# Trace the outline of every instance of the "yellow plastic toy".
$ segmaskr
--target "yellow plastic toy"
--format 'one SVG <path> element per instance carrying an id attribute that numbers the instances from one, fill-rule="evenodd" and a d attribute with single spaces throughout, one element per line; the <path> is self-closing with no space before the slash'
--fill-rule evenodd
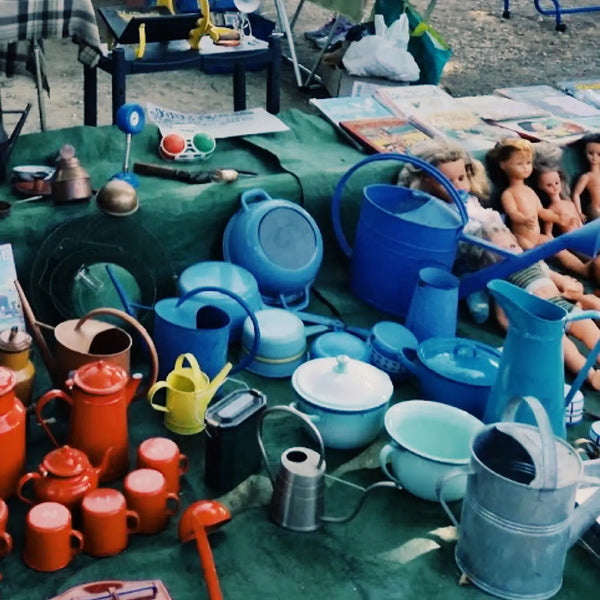
<path id="1" fill-rule="evenodd" d="M 208 34 L 215 44 L 226 45 L 238 45 L 240 41 L 240 36 L 239 32 L 231 28 L 214 26 L 210 18 L 210 10 L 208 0 L 200 0 L 200 9 L 203 16 L 196 23 L 196 28 L 192 29 L 188 40 L 191 47 L 197 51 L 199 48 L 200 38 Z"/>

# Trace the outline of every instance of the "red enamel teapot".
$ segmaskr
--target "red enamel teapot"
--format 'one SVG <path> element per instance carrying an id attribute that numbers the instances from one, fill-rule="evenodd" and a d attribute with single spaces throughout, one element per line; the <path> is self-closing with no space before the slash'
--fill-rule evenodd
<path id="1" fill-rule="evenodd" d="M 42 502 L 57 502 L 64 505 L 72 511 L 79 506 L 85 494 L 97 488 L 101 477 L 108 467 L 112 448 L 108 448 L 104 455 L 102 462 L 97 468 L 93 466 L 84 452 L 66 445 L 48 452 L 36 471 L 25 474 L 19 481 L 17 488 L 18 497 L 23 501 L 29 504 L 34 504 Z M 33 498 L 28 497 L 23 490 L 29 481 L 33 481 Z"/>
<path id="2" fill-rule="evenodd" d="M 109 447 L 113 447 L 107 467 L 100 476 L 100 482 L 111 481 L 121 477 L 128 471 L 128 438 L 127 409 L 141 381 L 142 375 L 137 373 L 129 377 L 122 367 L 103 361 L 97 361 L 81 366 L 66 383 L 66 388 L 70 391 L 70 395 L 58 389 L 51 390 L 42 396 L 36 405 L 36 417 L 54 444 L 60 446 L 43 416 L 44 407 L 53 399 L 61 399 L 71 406 L 68 439 L 69 446 L 82 450 L 93 464 L 101 463 Z"/>

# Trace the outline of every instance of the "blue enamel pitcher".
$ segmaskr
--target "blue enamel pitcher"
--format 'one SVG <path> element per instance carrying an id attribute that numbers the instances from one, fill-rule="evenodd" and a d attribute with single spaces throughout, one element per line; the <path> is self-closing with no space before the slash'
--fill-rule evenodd
<path id="1" fill-rule="evenodd" d="M 494 279 L 487 286 L 495 300 L 505 312 L 509 322 L 508 330 L 496 379 L 492 387 L 483 419 L 486 424 L 501 421 L 507 405 L 513 398 L 521 396 L 533 396 L 539 400 L 547 412 L 555 435 L 566 438 L 565 408 L 582 384 L 589 369 L 593 365 L 600 350 L 600 342 L 591 350 L 584 366 L 576 377 L 566 398 L 564 396 L 564 376 L 563 337 L 566 325 L 572 321 L 600 317 L 600 311 L 583 311 L 576 314 L 568 314 L 563 308 L 531 294 L 507 281 Z M 522 405 L 516 414 L 515 421 L 535 425 L 536 421 L 532 412 L 527 405 Z"/>

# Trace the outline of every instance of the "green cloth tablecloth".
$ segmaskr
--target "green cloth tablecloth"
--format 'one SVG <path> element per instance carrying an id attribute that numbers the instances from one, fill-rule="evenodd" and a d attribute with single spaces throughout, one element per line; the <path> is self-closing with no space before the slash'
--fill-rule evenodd
<path id="1" fill-rule="evenodd" d="M 257 186 L 275 197 L 300 202 L 316 217 L 325 239 L 325 260 L 315 285 L 349 323 L 368 327 L 386 317 L 349 295 L 346 264 L 332 236 L 328 205 L 338 179 L 363 155 L 341 142 L 324 120 L 291 110 L 280 115 L 292 127 L 290 132 L 219 142 L 217 153 L 206 163 L 185 166 L 189 169 L 228 167 L 258 171 L 260 176 L 230 184 L 191 185 L 143 176 L 138 192 L 142 206 L 136 215 L 118 219 L 101 214 L 93 202 L 68 206 L 34 203 L 14 206 L 11 216 L 0 223 L 0 242 L 12 243 L 20 279 L 35 301 L 35 310 L 55 323 L 64 318 L 51 306 L 54 296 L 42 287 L 34 294 L 32 274 L 45 275 L 36 255 L 49 234 L 59 228 L 58 245 L 80 235 L 83 247 L 101 237 L 103 244 L 88 251 L 98 257 L 106 246 L 116 246 L 126 253 L 147 256 L 161 281 L 156 290 L 175 292 L 171 277 L 195 262 L 221 258 L 220 245 L 224 227 L 239 205 L 240 192 Z M 271 495 L 266 482 L 259 493 L 234 508 L 232 520 L 209 538 L 226 600 L 282 599 L 381 600 L 437 598 L 447 600 L 486 598 L 475 586 L 459 586 L 453 555 L 456 533 L 439 504 L 422 501 L 401 490 L 375 491 L 354 520 L 345 524 L 327 524 L 314 533 L 299 534 L 281 528 L 269 521 L 264 499 Z M 46 599 L 80 583 L 109 579 L 162 579 L 175 600 L 206 599 L 207 593 L 195 543 L 180 544 L 177 534 L 177 515 L 164 532 L 151 536 L 132 535 L 128 549 L 119 556 L 99 560 L 85 554 L 77 555 L 68 568 L 48 575 L 26 568 L 21 559 L 26 505 L 12 497 L 8 529 L 14 538 L 14 551 L 0 562 L 0 595 L 7 600 Z M 42 164 L 66 142 L 74 145 L 82 165 L 89 171 L 95 189 L 120 169 L 125 145 L 124 135 L 114 127 L 79 128 L 22 136 L 12 156 L 12 164 Z M 161 415 L 143 401 L 135 401 L 129 409 L 131 467 L 138 444 L 149 436 L 165 435 L 174 439 L 190 460 L 190 470 L 182 479 L 181 509 L 196 500 L 218 496 L 203 483 L 205 435 L 177 436 L 164 428 Z M 596 597 L 599 581 L 598 562 L 578 546 L 568 552 L 563 589 L 555 597 L 561 600 Z M 274 416 L 265 421 L 264 440 L 274 470 L 282 452 L 289 447 L 312 445 L 292 419 Z M 397 165 L 384 163 L 353 176 L 345 193 L 345 222 L 351 231 L 364 181 L 391 181 Z M 286 404 L 294 400 L 290 380 L 270 380 L 244 372 L 239 378 L 267 395 L 269 405 Z M 382 432 L 365 460 L 342 476 L 363 487 L 383 478 L 375 457 L 386 436 Z M 357 489 L 332 482 L 326 487 L 326 514 L 347 515 L 359 497 Z M 132 140 L 132 161 L 157 162 L 158 131 L 150 126 Z M 52 447 L 41 428 L 31 421 L 28 434 L 27 471 L 33 470 Z M 478 329 L 462 319 L 458 333 L 497 345 L 503 343 L 497 328 Z M 341 473 L 360 452 L 326 450 L 327 471 Z M 418 390 L 410 382 L 396 389 L 393 401 L 418 397 Z M 36 355 L 38 370 L 36 397 L 48 389 L 48 379 Z M 310 309 L 328 315 L 328 307 L 313 294 Z M 598 398 L 586 391 L 588 409 L 598 410 Z M 570 431 L 574 438 L 585 434 L 588 421 Z M 9 187 L 0 188 L 1 199 L 14 199 Z M 157 241 L 152 247 L 140 247 L 150 239 Z"/>

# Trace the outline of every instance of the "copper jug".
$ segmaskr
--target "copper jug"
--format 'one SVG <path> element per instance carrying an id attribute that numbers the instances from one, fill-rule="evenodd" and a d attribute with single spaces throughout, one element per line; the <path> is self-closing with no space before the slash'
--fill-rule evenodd
<path id="1" fill-rule="evenodd" d="M 56 170 L 55 175 L 51 182 L 52 193 L 55 201 L 59 203 L 75 202 L 88 199 L 92 196 L 92 192 L 89 174 L 80 164 L 75 155 L 75 148 L 68 144 L 66 144 L 61 147 L 56 165 Z"/>
<path id="2" fill-rule="evenodd" d="M 26 410 L 15 394 L 16 377 L 13 371 L 4 367 L 0 367 L 0 498 L 5 499 L 13 495 L 16 491 L 17 483 L 23 471 L 25 462 L 26 426 Z"/>
<path id="3" fill-rule="evenodd" d="M 31 336 L 24 331 L 19 331 L 18 327 L 15 326 L 10 329 L 0 332 L 0 365 L 9 368 L 14 371 L 16 379 L 15 393 L 24 405 L 24 406 L 29 407 L 31 403 L 32 392 L 35 373 L 35 369 L 30 357 L 30 352 L 32 340 Z"/>
<path id="4" fill-rule="evenodd" d="M 137 373 L 129 377 L 123 368 L 105 361 L 95 361 L 82 366 L 66 382 L 66 388 L 70 391 L 70 395 L 58 389 L 51 390 L 42 396 L 36 406 L 36 417 L 54 444 L 60 446 L 43 417 L 44 407 L 54 399 L 62 399 L 71 406 L 68 439 L 68 444 L 72 447 L 82 450 L 93 464 L 100 464 L 108 448 L 113 447 L 108 466 L 100 477 L 100 482 L 111 481 L 121 477 L 128 471 L 128 436 L 127 409 L 141 381 L 142 375 Z"/>

